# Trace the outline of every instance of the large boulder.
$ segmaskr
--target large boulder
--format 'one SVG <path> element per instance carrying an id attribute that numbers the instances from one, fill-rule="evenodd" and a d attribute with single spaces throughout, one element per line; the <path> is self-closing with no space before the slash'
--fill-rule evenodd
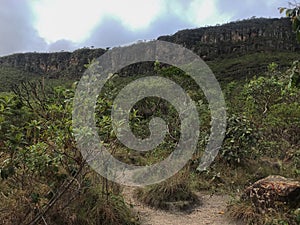
<path id="1" fill-rule="evenodd" d="M 245 190 L 242 196 L 242 200 L 250 200 L 259 212 L 263 212 L 273 210 L 277 210 L 284 205 L 288 205 L 290 207 L 295 208 L 300 207 L 300 182 L 295 180 L 286 178 L 281 176 L 269 176 L 265 178 L 260 180 L 259 180 L 247 188 Z"/>

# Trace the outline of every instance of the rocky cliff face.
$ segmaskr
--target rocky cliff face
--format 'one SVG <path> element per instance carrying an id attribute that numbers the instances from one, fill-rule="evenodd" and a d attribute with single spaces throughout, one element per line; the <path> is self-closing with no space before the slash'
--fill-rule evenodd
<path id="1" fill-rule="evenodd" d="M 71 53 L 69 52 L 45 53 L 36 53 L 14 54 L 9 56 L 1 57 L 0 60 L 0 66 L 13 67 L 19 68 L 25 71 L 40 74 L 47 74 L 51 78 L 56 78 L 62 76 L 77 76 L 83 72 L 85 68 L 84 65 L 88 63 L 93 59 L 98 57 L 105 53 L 105 49 L 80 49 Z"/>
<path id="2" fill-rule="evenodd" d="M 180 31 L 170 36 L 163 36 L 158 38 L 158 40 L 173 42 L 184 46 L 192 50 L 199 55 L 205 60 L 213 60 L 216 58 L 233 57 L 255 52 L 286 51 L 300 51 L 300 46 L 296 41 L 295 35 L 291 29 L 291 22 L 286 18 L 282 19 L 255 19 L 247 20 L 225 24 L 221 26 L 207 27 Z"/>
<path id="3" fill-rule="evenodd" d="M 295 35 L 291 30 L 291 22 L 287 19 L 253 19 L 229 23 L 224 25 L 187 30 L 183 30 L 169 36 L 162 36 L 157 39 L 167 41 L 183 45 L 192 50 L 206 61 L 210 61 L 237 57 L 251 53 L 264 52 L 268 53 L 273 52 L 296 52 L 300 50 L 300 46 L 296 41 Z M 13 67 L 29 72 L 37 74 L 43 74 L 50 78 L 55 78 L 65 76 L 75 78 L 80 77 L 85 69 L 84 65 L 94 58 L 101 56 L 107 50 L 101 49 L 85 49 L 77 50 L 73 52 L 43 53 L 34 53 L 16 54 L 0 58 L 0 66 Z M 131 73 L 131 71 L 123 71 L 125 75 Z M 144 65 L 141 70 L 145 70 Z"/>

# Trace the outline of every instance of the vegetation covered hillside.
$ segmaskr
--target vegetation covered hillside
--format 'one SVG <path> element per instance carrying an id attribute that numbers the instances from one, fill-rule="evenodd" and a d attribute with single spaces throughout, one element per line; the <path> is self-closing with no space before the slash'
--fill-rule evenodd
<path id="1" fill-rule="evenodd" d="M 191 210 L 202 202 L 194 192 L 225 193 L 232 196 L 227 213 L 243 224 L 286 224 L 295 225 L 300 223 L 300 189 L 296 187 L 293 197 L 287 201 L 275 200 L 264 208 L 259 208 L 249 200 L 243 201 L 244 189 L 258 180 L 271 175 L 279 175 L 290 178 L 297 184 L 300 180 L 300 77 L 299 46 L 294 40 L 294 34 L 290 31 L 287 20 L 254 19 L 211 28 L 203 28 L 195 31 L 183 31 L 175 34 L 173 42 L 184 44 L 192 40 L 191 44 L 187 46 L 200 54 L 200 44 L 213 53 L 205 58 L 221 81 L 227 107 L 227 127 L 223 144 L 216 159 L 211 166 L 204 171 L 197 170 L 210 134 L 211 122 L 211 115 L 207 100 L 195 82 L 182 71 L 173 67 L 166 67 L 158 62 L 151 62 L 151 74 L 172 80 L 182 87 L 195 102 L 201 123 L 196 152 L 183 169 L 168 180 L 136 190 L 136 197 L 139 201 L 152 207 L 168 210 L 176 206 L 179 211 Z M 0 58 L 1 91 L 0 100 L 0 216 L 0 224 L 15 225 L 19 224 L 84 225 L 136 225 L 142 222 L 130 204 L 124 201 L 121 185 L 110 181 L 93 171 L 83 158 L 75 142 L 72 114 L 74 95 L 77 83 L 86 65 L 95 57 L 104 53 L 101 49 L 83 49 L 70 53 L 65 52 L 49 54 L 34 53 L 14 55 Z M 101 140 L 112 155 L 124 163 L 145 166 L 152 165 L 165 159 L 174 149 L 179 141 L 181 130 L 180 115 L 169 102 L 155 97 L 145 98 L 135 104 L 129 115 L 131 129 L 136 136 L 146 138 L 150 135 L 149 122 L 153 117 L 161 117 L 168 125 L 168 132 L 160 145 L 150 152 L 139 152 L 129 149 L 118 140 L 113 130 L 111 115 L 113 102 L 120 90 L 133 80 L 146 76 L 141 73 L 132 73 L 135 67 L 131 67 L 131 76 L 113 75 L 98 97 L 95 109 L 95 120 Z M 215 51 L 232 45 L 236 46 L 215 57 Z M 274 32 L 269 28 L 274 25 L 278 26 L 278 31 Z M 239 46 L 244 46 L 244 50 L 233 50 Z M 83 134 L 90 135 L 89 130 L 82 130 Z M 12 88 L 7 84 L 13 84 Z M 272 41 L 267 43 L 268 38 Z"/>
<path id="2" fill-rule="evenodd" d="M 242 79 L 249 78 L 258 73 L 265 72 L 267 66 L 270 62 L 274 62 L 278 64 L 280 69 L 288 68 L 293 60 L 298 59 L 300 46 L 297 42 L 295 35 L 291 29 L 291 23 L 288 18 L 276 19 L 268 19 L 261 18 L 257 19 L 251 19 L 210 27 L 179 31 L 174 35 L 158 37 L 158 40 L 167 41 L 182 45 L 193 51 L 206 61 L 220 81 L 231 81 L 237 79 Z M 84 48 L 71 52 L 43 53 L 32 53 L 16 54 L 3 57 L 0 57 L 0 91 L 6 91 L 10 89 L 12 80 L 16 83 L 22 80 L 29 80 L 36 79 L 36 76 L 47 79 L 51 83 L 58 83 L 78 80 L 82 75 L 86 68 L 85 67 L 89 62 L 105 53 L 105 49 Z M 142 66 L 139 72 L 153 71 L 152 64 L 147 64 Z M 137 72 L 136 68 L 130 67 L 123 74 L 129 74 Z M 17 74 L 18 78 L 14 78 Z"/>

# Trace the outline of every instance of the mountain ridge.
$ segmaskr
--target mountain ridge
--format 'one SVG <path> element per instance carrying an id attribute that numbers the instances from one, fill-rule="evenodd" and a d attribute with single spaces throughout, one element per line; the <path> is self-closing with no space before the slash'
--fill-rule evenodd
<path id="1" fill-rule="evenodd" d="M 219 58 L 223 55 L 228 55 L 234 53 L 238 55 L 263 51 L 274 51 L 278 50 L 283 51 L 290 51 L 294 52 L 300 50 L 300 45 L 297 43 L 295 35 L 291 29 L 291 22 L 289 18 L 280 18 L 282 19 L 275 18 L 271 19 L 261 18 L 253 19 L 231 22 L 223 25 L 181 30 L 172 35 L 167 35 L 159 37 L 158 40 L 167 41 L 182 45 L 187 48 L 193 51 L 205 60 L 214 60 L 214 58 Z"/>
<path id="2" fill-rule="evenodd" d="M 157 40 L 172 42 L 183 46 L 193 51 L 206 61 L 219 78 L 234 77 L 244 77 L 251 74 L 261 72 L 266 69 L 266 65 L 273 61 L 279 64 L 280 67 L 288 67 L 293 60 L 299 59 L 300 45 L 297 43 L 295 35 L 292 31 L 291 26 L 291 21 L 287 18 L 273 19 L 259 18 L 233 22 L 221 25 L 181 30 L 171 35 L 158 36 Z M 65 78 L 78 80 L 84 72 L 86 64 L 105 53 L 109 49 L 93 48 L 82 48 L 72 52 L 38 53 L 18 53 L 6 56 L 0 57 L 0 77 L 8 75 L 6 74 L 2 75 L 1 68 L 6 68 L 2 71 L 7 71 L 8 68 L 17 68 L 22 73 L 38 75 L 51 79 L 56 79 Z M 138 71 L 148 70 L 150 63 L 147 67 Z M 129 71 L 130 73 L 135 71 Z"/>

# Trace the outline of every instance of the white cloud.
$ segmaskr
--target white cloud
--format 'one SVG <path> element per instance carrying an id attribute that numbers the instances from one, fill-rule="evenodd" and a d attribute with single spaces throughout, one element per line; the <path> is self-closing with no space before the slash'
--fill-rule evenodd
<path id="1" fill-rule="evenodd" d="M 104 14 L 104 11 L 100 1 L 94 0 L 77 1 L 71 0 L 42 0 L 31 3 L 36 16 L 35 26 L 38 31 L 40 36 L 45 39 L 48 43 L 52 43 L 62 39 L 70 40 L 76 42 L 82 41 L 89 36 L 91 31 L 99 22 Z"/>
<path id="2" fill-rule="evenodd" d="M 39 0 L 31 3 L 36 16 L 35 27 L 41 37 L 45 39 L 48 43 L 53 43 L 62 39 L 71 41 L 75 43 L 81 43 L 89 39 L 97 26 L 105 24 L 107 18 L 113 19 L 118 22 L 129 32 L 138 32 L 147 30 L 153 24 L 157 24 L 158 19 L 166 15 L 176 15 L 179 21 L 184 21 L 191 25 L 187 28 L 219 24 L 229 22 L 232 18 L 236 19 L 242 16 L 255 15 L 261 16 L 264 10 L 272 8 L 276 0 L 266 0 L 262 5 L 262 9 L 255 11 L 256 1 L 252 0 L 245 0 L 241 2 L 234 0 L 146 0 L 54 0 Z"/>
<path id="3" fill-rule="evenodd" d="M 1 0 L 0 15 L 0 56 L 7 54 L 19 52 L 32 51 L 40 51 L 46 48 L 46 44 L 42 38 L 40 38 L 37 32 L 31 25 L 31 21 L 32 19 L 30 9 L 28 2 L 24 1 L 12 0 Z"/>
<path id="4" fill-rule="evenodd" d="M 55 42 L 48 45 L 48 49 L 47 50 L 51 52 L 66 51 L 73 51 L 77 48 L 78 48 L 75 44 L 68 40 L 60 39 L 62 40 L 59 40 Z"/>
<path id="5" fill-rule="evenodd" d="M 106 10 L 107 14 L 111 16 L 120 20 L 123 25 L 128 27 L 133 30 L 142 29 L 148 27 L 150 23 L 154 21 L 157 16 L 163 11 L 163 0 L 153 0 L 149 1 L 133 0 L 119 1 L 121 0 L 110 0 L 106 5 Z"/>
<path id="6" fill-rule="evenodd" d="M 216 6 L 216 1 L 214 0 L 193 0 L 190 5 L 188 12 L 189 13 L 188 18 L 190 22 L 196 26 L 212 25 L 225 23 L 230 19 L 231 15 L 227 14 L 221 13 Z"/>
<path id="7" fill-rule="evenodd" d="M 196 23 L 200 23 L 204 21 L 206 21 L 210 18 L 213 18 L 213 15 L 216 14 L 215 2 L 211 0 L 195 0 L 191 3 L 190 8 L 190 20 L 194 21 Z"/>
<path id="8" fill-rule="evenodd" d="M 161 11 L 163 3 L 163 0 L 153 0 L 149 1 L 133 0 L 120 1 L 120 0 L 84 0 L 41 0 L 31 3 L 36 16 L 35 26 L 38 31 L 40 36 L 44 38 L 48 43 L 52 43 L 62 39 L 70 40 L 77 43 L 82 41 L 87 38 L 95 27 L 107 16 L 115 18 L 121 22 L 125 26 L 133 30 L 146 28 L 156 17 Z"/>
<path id="9" fill-rule="evenodd" d="M 278 0 L 267 0 L 263 1 L 255 0 L 245 0 L 241 1 L 235 0 L 1 0 L 0 15 L 0 33 L 5 35 L 0 36 L 0 55 L 21 51 L 43 51 L 59 49 L 71 49 L 88 45 L 93 45 L 99 47 L 113 46 L 135 41 L 137 40 L 152 39 L 162 35 L 171 34 L 179 30 L 210 25 L 220 24 L 235 20 L 249 18 L 253 16 L 262 17 L 279 17 L 284 15 L 279 13 L 277 8 L 281 6 L 288 6 L 287 2 L 278 3 Z"/>

